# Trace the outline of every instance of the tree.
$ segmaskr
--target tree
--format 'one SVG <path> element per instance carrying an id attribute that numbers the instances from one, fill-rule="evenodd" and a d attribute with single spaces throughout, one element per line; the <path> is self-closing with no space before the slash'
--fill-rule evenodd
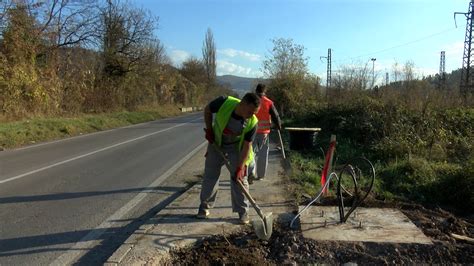
<path id="1" fill-rule="evenodd" d="M 104 72 L 109 76 L 123 76 L 142 61 L 150 57 L 149 50 L 145 47 L 150 47 L 150 43 L 154 42 L 153 32 L 156 27 L 158 19 L 142 9 L 131 7 L 117 0 L 108 0 L 106 6 L 101 9 L 101 18 L 102 20 L 98 35 L 101 39 L 104 58 Z"/>
<path id="2" fill-rule="evenodd" d="M 206 72 L 207 79 L 209 83 L 214 83 L 216 78 L 216 49 L 214 41 L 213 34 L 210 28 L 208 28 L 206 33 L 205 38 L 202 49 L 203 59 L 204 64 Z"/>
<path id="3" fill-rule="evenodd" d="M 392 66 L 392 72 L 393 72 L 392 76 L 393 82 L 398 84 L 402 75 L 402 73 L 400 69 L 399 63 L 397 62 L 395 62 Z"/>
<path id="4" fill-rule="evenodd" d="M 191 57 L 189 58 L 183 62 L 180 70 L 181 74 L 189 80 L 196 84 L 200 84 L 207 82 L 207 75 L 206 68 L 203 62 L 195 57 Z"/>
<path id="5" fill-rule="evenodd" d="M 81 1 L 59 0 L 42 1 L 37 0 L 31 2 L 29 5 L 32 13 L 35 13 L 40 25 L 40 33 L 44 36 L 48 36 L 48 40 L 52 48 L 56 48 L 65 46 L 93 44 L 96 28 L 99 23 L 98 8 L 98 4 L 94 1 Z"/>
<path id="6" fill-rule="evenodd" d="M 42 37 L 43 41 L 47 42 L 50 48 L 56 48 L 66 46 L 88 44 L 92 44 L 94 38 L 95 28 L 98 24 L 98 1 L 85 1 L 53 0 L 48 1 L 38 0 L 24 0 L 20 1 L 10 0 L 0 1 L 0 30 L 4 29 L 7 22 L 6 15 L 10 9 L 17 7 L 25 8 L 30 17 L 34 17 L 37 25 L 37 31 L 30 34 L 36 34 Z"/>
<path id="7" fill-rule="evenodd" d="M 280 38 L 272 40 L 274 46 L 270 54 L 266 58 L 263 63 L 263 72 L 271 81 L 269 85 L 269 95 L 275 99 L 279 110 L 282 115 L 288 114 L 291 115 L 307 108 L 316 101 L 316 98 L 319 97 L 319 85 L 320 79 L 309 74 L 307 64 L 308 59 L 304 55 L 304 46 L 293 43 L 293 39 L 286 39 Z"/>
<path id="8" fill-rule="evenodd" d="M 345 90 L 363 90 L 371 88 L 372 80 L 372 76 L 368 66 L 368 62 L 361 67 L 357 65 L 360 64 L 347 65 L 341 66 L 339 73 L 336 77 L 333 82 L 333 86 L 335 89 L 340 91 Z"/>
<path id="9" fill-rule="evenodd" d="M 0 38 L 2 36 L 7 24 L 7 14 L 8 10 L 12 7 L 13 3 L 12 1 L 0 1 Z"/>
<path id="10" fill-rule="evenodd" d="M 302 45 L 294 44 L 292 39 L 277 38 L 272 40 L 274 46 L 269 56 L 267 56 L 263 63 L 263 71 L 267 78 L 278 79 L 284 79 L 290 76 L 299 77 L 303 78 L 308 72 L 307 62 L 308 58 L 304 56 L 304 46 Z"/>
<path id="11" fill-rule="evenodd" d="M 403 69 L 403 73 L 405 82 L 409 83 L 415 79 L 416 79 L 416 77 L 414 71 L 415 66 L 413 61 L 408 61 L 404 64 Z"/>
<path id="12" fill-rule="evenodd" d="M 2 65 L 1 78 L 3 84 L 0 88 L 0 94 L 3 98 L 2 103 L 2 111 L 7 114 L 15 116 L 47 111 L 50 104 L 55 105 L 57 98 L 57 94 L 54 86 L 46 86 L 42 83 L 43 73 L 39 72 L 37 55 L 42 45 L 42 41 L 38 32 L 39 28 L 36 20 L 28 11 L 28 6 L 19 4 L 9 8 L 6 15 L 8 22 L 3 33 L 3 38 L 1 42 Z"/>

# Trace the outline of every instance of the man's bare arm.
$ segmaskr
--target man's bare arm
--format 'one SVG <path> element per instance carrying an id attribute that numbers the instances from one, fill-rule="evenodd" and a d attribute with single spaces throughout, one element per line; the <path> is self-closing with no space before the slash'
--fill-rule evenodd
<path id="1" fill-rule="evenodd" d="M 207 129 L 212 129 L 212 112 L 211 112 L 209 104 L 205 106 L 204 113 L 204 117 L 206 128 Z"/>

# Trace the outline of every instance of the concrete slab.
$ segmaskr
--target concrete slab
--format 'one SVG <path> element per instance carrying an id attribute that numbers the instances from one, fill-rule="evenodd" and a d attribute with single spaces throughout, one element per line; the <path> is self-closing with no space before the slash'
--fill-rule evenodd
<path id="1" fill-rule="evenodd" d="M 378 242 L 431 244 L 431 240 L 427 237 L 399 210 L 386 208 L 357 208 L 355 211 L 344 224 L 339 223 L 339 214 L 338 207 L 334 206 L 311 206 L 301 215 L 300 220 L 301 229 L 304 237 L 316 240 L 347 241 Z M 300 210 L 305 207 L 301 205 Z"/>

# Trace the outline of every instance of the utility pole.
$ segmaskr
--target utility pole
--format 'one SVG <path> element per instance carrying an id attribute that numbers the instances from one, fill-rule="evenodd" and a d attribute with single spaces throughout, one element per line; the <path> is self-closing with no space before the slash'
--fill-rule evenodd
<path id="1" fill-rule="evenodd" d="M 330 88 L 331 86 L 331 79 L 332 71 L 331 69 L 332 65 L 331 52 L 331 48 L 328 49 L 327 64 L 327 87 Z"/>
<path id="2" fill-rule="evenodd" d="M 332 53 L 331 48 L 329 48 L 327 57 L 321 56 L 320 55 L 320 60 L 324 59 L 323 58 L 327 59 L 327 74 L 326 91 L 326 100 L 328 100 L 328 93 L 329 89 L 331 86 L 331 78 L 332 72 L 331 68 L 332 66 L 331 51 Z"/>
<path id="3" fill-rule="evenodd" d="M 459 12 L 454 12 L 454 19 L 457 14 L 465 15 L 467 20 L 466 27 L 464 48 L 463 61 L 461 76 L 460 92 L 463 96 L 465 101 L 467 100 L 467 94 L 474 92 L 474 74 L 471 68 L 472 58 L 471 60 L 472 50 L 473 46 L 472 45 L 473 21 L 472 20 L 474 16 L 474 0 L 471 0 L 469 6 L 469 10 L 467 13 Z"/>
<path id="4" fill-rule="evenodd" d="M 389 74 L 387 71 L 385 77 L 386 82 L 386 86 L 388 86 L 389 82 Z"/>
<path id="5" fill-rule="evenodd" d="M 445 65 L 445 51 L 441 51 L 440 58 L 439 76 L 439 89 L 444 89 L 446 84 Z"/>
<path id="6" fill-rule="evenodd" d="M 374 87 L 375 79 L 374 68 L 374 64 L 376 60 L 376 58 L 371 58 L 372 64 L 373 62 L 372 75 L 373 73 L 372 77 L 373 75 L 372 80 L 372 86 L 370 87 Z"/>
<path id="7" fill-rule="evenodd" d="M 320 56 L 320 60 L 324 58 L 325 59 L 327 59 L 327 80 L 326 84 L 327 90 L 330 86 L 331 87 L 331 54 L 331 48 L 329 48 L 328 51 L 328 55 L 326 56 Z"/>

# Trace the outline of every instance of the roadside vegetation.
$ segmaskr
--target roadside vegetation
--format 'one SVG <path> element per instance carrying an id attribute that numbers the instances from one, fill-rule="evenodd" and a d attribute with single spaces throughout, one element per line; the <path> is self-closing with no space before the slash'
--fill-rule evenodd
<path id="1" fill-rule="evenodd" d="M 159 19 L 148 11 L 134 6 L 130 2 L 118 0 L 105 1 L 19 1 L 7 0 L 0 3 L 0 148 L 10 148 L 33 142 L 41 141 L 123 125 L 176 114 L 180 106 L 202 106 L 211 99 L 222 94 L 235 95 L 230 89 L 217 84 L 215 59 L 216 47 L 211 29 L 204 33 L 202 59 L 190 58 L 178 66 L 173 66 L 159 38 L 155 35 L 159 25 Z M 104 121 L 98 124 L 94 121 Z"/>
<path id="2" fill-rule="evenodd" d="M 323 130 L 317 135 L 315 146 L 311 149 L 304 151 L 290 151 L 290 157 L 293 168 L 293 180 L 297 185 L 297 198 L 301 198 L 304 194 L 313 198 L 320 187 L 320 181 L 325 152 L 328 148 L 331 134 L 336 134 L 337 140 L 334 168 L 338 174 L 338 168 L 355 157 L 365 157 L 375 165 L 376 179 L 373 191 L 375 199 L 385 202 L 410 201 L 418 202 L 428 206 L 441 206 L 463 214 L 472 214 L 474 210 L 474 105 L 472 93 L 461 94 L 459 90 L 460 70 L 448 74 L 418 78 L 414 73 L 414 64 L 410 61 L 401 66 L 395 63 L 391 76 L 395 81 L 379 87 L 374 85 L 374 79 L 365 62 L 341 67 L 342 72 L 332 79 L 332 85 L 328 88 L 320 86 L 313 76 L 308 74 L 307 59 L 304 55 L 304 47 L 286 39 L 276 39 L 273 52 L 263 64 L 267 74 L 271 79 L 269 95 L 274 99 L 285 119 L 285 126 L 310 127 L 319 127 Z"/>
<path id="3" fill-rule="evenodd" d="M 424 116 L 420 113 L 403 107 L 384 103 L 369 96 L 362 95 L 349 105 L 341 105 L 336 107 L 316 109 L 303 116 L 294 119 L 293 123 L 301 126 L 320 127 L 324 130 L 317 137 L 317 144 L 312 152 L 292 153 L 293 164 L 298 170 L 295 175 L 308 194 L 314 195 L 319 186 L 321 172 L 324 162 L 321 150 L 328 150 L 330 134 L 337 134 L 337 140 L 335 164 L 339 165 L 356 157 L 366 157 L 374 164 L 377 176 L 374 190 L 377 199 L 385 201 L 400 200 L 410 200 L 434 206 L 443 206 L 467 214 L 474 212 L 474 156 L 473 152 L 474 134 L 474 108 L 458 108 L 442 110 L 430 110 L 429 115 Z"/>

